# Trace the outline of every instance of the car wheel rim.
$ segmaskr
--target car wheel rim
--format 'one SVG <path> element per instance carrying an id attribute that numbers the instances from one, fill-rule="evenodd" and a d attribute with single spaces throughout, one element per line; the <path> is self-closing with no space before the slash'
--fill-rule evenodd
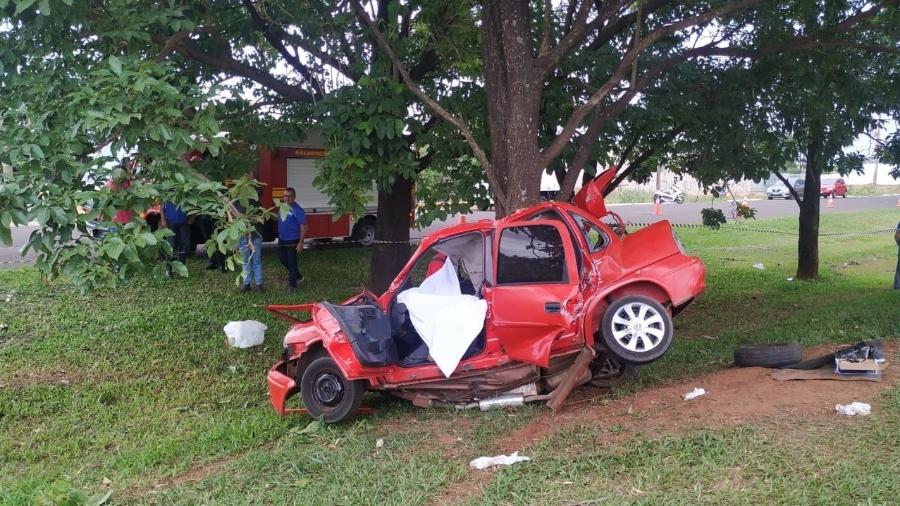
<path id="1" fill-rule="evenodd" d="M 343 383 L 339 377 L 333 373 L 326 372 L 321 374 L 316 378 L 314 392 L 317 402 L 323 405 L 331 407 L 336 406 L 342 400 L 343 394 Z"/>
<path id="2" fill-rule="evenodd" d="M 666 331 L 664 319 L 656 309 L 648 304 L 640 302 L 635 302 L 623 306 L 617 310 L 612 319 L 612 336 L 618 344 L 628 351 L 641 353 L 651 351 L 662 343 Z"/>

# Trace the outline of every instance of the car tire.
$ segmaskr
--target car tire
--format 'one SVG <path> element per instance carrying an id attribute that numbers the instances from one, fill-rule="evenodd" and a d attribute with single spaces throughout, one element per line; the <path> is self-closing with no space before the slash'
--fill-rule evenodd
<path id="1" fill-rule="evenodd" d="M 372 245 L 375 241 L 376 228 L 375 225 L 375 220 L 370 218 L 365 218 L 354 225 L 351 237 L 352 240 L 357 242 L 361 245 L 367 247 Z"/>
<path id="2" fill-rule="evenodd" d="M 627 364 L 640 365 L 649 363 L 661 357 L 668 349 L 671 344 L 673 335 L 673 321 L 667 310 L 658 301 L 642 296 L 626 296 L 613 302 L 606 311 L 603 318 L 601 332 L 604 344 L 611 353 Z M 654 329 L 648 333 L 647 329 Z"/>
<path id="3" fill-rule="evenodd" d="M 770 197 L 767 197 L 768 200 L 773 200 L 774 197 L 768 196 Z"/>
<path id="4" fill-rule="evenodd" d="M 799 345 L 792 343 L 781 343 L 777 344 L 740 345 L 735 349 L 734 354 L 735 365 L 739 367 L 762 367 L 777 368 L 801 362 L 802 360 L 803 349 Z"/>
<path id="5" fill-rule="evenodd" d="M 343 375 L 333 359 L 324 353 L 310 362 L 302 373 L 300 381 L 301 396 L 304 406 L 312 417 L 323 420 L 327 423 L 338 423 L 354 418 L 359 407 L 366 389 L 365 382 L 360 380 L 354 381 L 347 380 Z"/>

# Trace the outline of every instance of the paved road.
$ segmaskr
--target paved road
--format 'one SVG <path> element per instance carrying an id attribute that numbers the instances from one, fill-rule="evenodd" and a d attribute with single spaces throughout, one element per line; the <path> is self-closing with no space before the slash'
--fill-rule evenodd
<path id="1" fill-rule="evenodd" d="M 662 216 L 653 215 L 653 204 L 613 204 L 608 207 L 629 223 L 648 223 L 666 219 L 674 223 L 693 224 L 701 224 L 700 209 L 710 206 L 707 199 L 694 200 L 689 198 L 685 204 L 666 203 L 661 206 Z M 896 208 L 900 218 L 900 208 L 896 207 L 899 196 L 851 197 L 844 199 L 835 199 L 833 208 L 825 208 L 826 200 L 822 201 L 822 214 Z M 13 247 L 0 247 L 0 268 L 13 268 L 31 264 L 35 258 L 31 252 L 23 259 L 19 254 L 18 249 L 26 243 L 34 226 L 13 228 Z M 750 200 L 750 205 L 757 209 L 757 218 L 766 218 L 797 215 L 799 209 L 793 200 Z M 459 216 L 454 216 L 442 222 L 437 222 L 422 230 L 411 229 L 411 237 L 416 240 L 433 231 L 459 222 Z M 466 220 L 492 219 L 494 215 L 493 211 L 484 211 L 466 215 Z M 731 211 L 729 203 L 718 200 L 714 207 L 722 209 L 728 217 Z"/>

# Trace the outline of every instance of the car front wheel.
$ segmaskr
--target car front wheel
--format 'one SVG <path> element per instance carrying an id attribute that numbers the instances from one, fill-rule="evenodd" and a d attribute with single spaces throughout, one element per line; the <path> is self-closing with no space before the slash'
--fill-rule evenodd
<path id="1" fill-rule="evenodd" d="M 613 302 L 604 315 L 601 334 L 605 345 L 610 352 L 625 362 L 632 364 L 644 364 L 649 363 L 661 357 L 671 345 L 673 334 L 673 322 L 668 312 L 658 301 L 642 296 L 627 296 Z"/>
<path id="2" fill-rule="evenodd" d="M 317 419 L 321 418 L 327 423 L 336 423 L 352 419 L 355 415 L 366 389 L 363 381 L 350 381 L 345 378 L 332 358 L 326 354 L 311 361 L 302 373 L 300 385 L 303 403 L 310 415 Z"/>

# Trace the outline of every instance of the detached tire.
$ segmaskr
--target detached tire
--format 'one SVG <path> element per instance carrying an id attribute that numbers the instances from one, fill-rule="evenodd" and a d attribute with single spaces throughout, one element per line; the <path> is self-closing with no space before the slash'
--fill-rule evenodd
<path id="1" fill-rule="evenodd" d="M 667 310 L 656 300 L 640 296 L 627 296 L 613 302 L 605 312 L 602 324 L 601 333 L 606 348 L 614 355 L 627 364 L 641 365 L 649 363 L 661 357 L 668 349 L 671 344 L 673 335 L 673 321 Z"/>
<path id="2" fill-rule="evenodd" d="M 760 367 L 777 368 L 792 364 L 798 363 L 802 361 L 803 349 L 799 345 L 791 343 L 782 343 L 780 344 L 744 345 L 739 345 L 735 350 L 734 354 L 735 364 L 740 367 Z"/>
<path id="3" fill-rule="evenodd" d="M 350 381 L 344 377 L 334 361 L 329 355 L 323 355 L 312 360 L 303 372 L 300 383 L 301 394 L 303 403 L 310 415 L 317 419 L 321 418 L 327 423 L 338 423 L 354 418 L 366 389 L 363 381 Z"/>

